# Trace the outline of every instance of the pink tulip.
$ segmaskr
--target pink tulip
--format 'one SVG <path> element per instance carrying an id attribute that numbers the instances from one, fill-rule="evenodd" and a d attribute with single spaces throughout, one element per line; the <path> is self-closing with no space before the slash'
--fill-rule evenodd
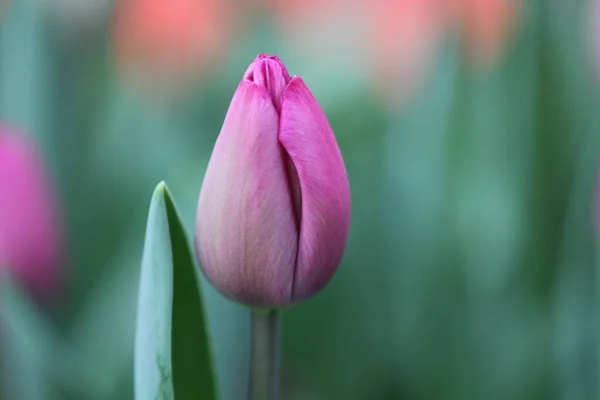
<path id="1" fill-rule="evenodd" d="M 43 297 L 48 296 L 56 289 L 59 265 L 62 260 L 61 238 L 55 205 L 41 161 L 32 144 L 5 127 L 0 126 L 0 269 L 6 268 L 26 285 L 34 293 Z"/>
<path id="2" fill-rule="evenodd" d="M 199 199 L 196 226 L 196 249 L 204 273 L 217 289 L 229 298 L 257 307 L 282 307 L 314 295 L 329 282 L 342 258 L 348 234 L 350 217 L 350 192 L 345 167 L 337 142 L 324 112 L 302 79 L 296 76 L 291 77 L 283 64 L 277 57 L 260 54 L 248 68 L 234 95 L 207 169 Z"/>

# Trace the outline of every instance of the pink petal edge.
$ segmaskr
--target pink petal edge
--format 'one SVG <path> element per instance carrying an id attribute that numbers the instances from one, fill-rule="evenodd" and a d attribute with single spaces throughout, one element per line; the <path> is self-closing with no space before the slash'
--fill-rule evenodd
<path id="1" fill-rule="evenodd" d="M 294 76 L 284 91 L 280 120 L 279 139 L 295 166 L 300 184 L 302 200 L 302 216 L 299 241 L 299 247 L 292 293 L 292 301 L 298 301 L 311 295 L 323 288 L 329 281 L 335 272 L 343 256 L 348 235 L 350 220 L 350 189 L 344 162 L 334 134 L 323 110 L 301 78 Z"/>

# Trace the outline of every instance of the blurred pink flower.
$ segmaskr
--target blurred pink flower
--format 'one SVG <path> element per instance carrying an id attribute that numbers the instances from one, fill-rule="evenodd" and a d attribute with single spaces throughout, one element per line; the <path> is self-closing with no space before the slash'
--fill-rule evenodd
<path id="1" fill-rule="evenodd" d="M 55 200 L 41 160 L 32 143 L 8 128 L 0 125 L 0 269 L 7 268 L 33 292 L 41 297 L 46 298 L 54 293 L 59 279 L 59 267 L 63 260 L 62 237 Z"/>
<path id="2" fill-rule="evenodd" d="M 118 0 L 116 7 L 112 30 L 116 62 L 121 70 L 149 85 L 179 85 L 188 83 L 189 79 L 196 78 L 219 57 L 223 55 L 232 24 L 232 11 L 228 1 L 220 0 Z"/>

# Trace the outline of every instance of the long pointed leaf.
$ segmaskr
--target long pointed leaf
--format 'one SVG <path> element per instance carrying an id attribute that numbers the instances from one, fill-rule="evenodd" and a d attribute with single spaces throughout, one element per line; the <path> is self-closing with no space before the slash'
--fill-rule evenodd
<path id="1" fill-rule="evenodd" d="M 174 204 L 164 183 L 160 183 L 153 194 L 149 213 L 140 281 L 135 351 L 135 394 L 137 400 L 178 399 L 215 399 L 216 395 L 212 358 L 197 273 L 185 234 Z"/>

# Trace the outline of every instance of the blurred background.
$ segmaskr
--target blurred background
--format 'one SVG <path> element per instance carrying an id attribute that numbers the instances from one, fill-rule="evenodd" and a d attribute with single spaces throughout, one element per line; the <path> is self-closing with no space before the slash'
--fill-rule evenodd
<path id="1" fill-rule="evenodd" d="M 353 214 L 346 256 L 331 284 L 318 296 L 284 313 L 283 374 L 286 399 L 600 399 L 600 273 L 595 192 L 600 133 L 600 0 L 0 0 L 0 124 L 27 143 L 43 175 L 43 193 L 33 196 L 44 204 L 52 201 L 47 233 L 57 251 L 39 265 L 31 261 L 26 274 L 18 259 L 0 254 L 20 286 L 5 287 L 0 294 L 0 311 L 7 328 L 1 337 L 4 400 L 127 400 L 133 398 L 133 342 L 138 280 L 149 199 L 160 179 L 169 184 L 191 238 L 197 199 L 207 163 L 232 95 L 247 66 L 260 51 L 280 55 L 291 73 L 302 76 L 326 111 L 344 156 L 352 189 Z M 222 399 L 243 399 L 247 381 L 249 316 L 246 310 L 228 301 L 204 284 Z M 0 249 L 17 228 L 32 255 L 42 246 L 29 236 L 37 225 L 21 223 L 31 210 L 9 202 L 0 218 Z M 0 204 L 17 190 L 7 153 L 0 152 Z"/>

